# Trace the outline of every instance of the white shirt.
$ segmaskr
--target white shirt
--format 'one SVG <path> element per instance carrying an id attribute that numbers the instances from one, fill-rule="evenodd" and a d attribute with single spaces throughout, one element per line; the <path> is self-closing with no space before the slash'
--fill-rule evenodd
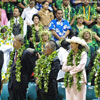
<path id="1" fill-rule="evenodd" d="M 2 44 L 0 47 L 0 50 L 2 50 L 4 54 L 4 61 L 2 69 L 2 72 L 5 73 L 7 72 L 7 69 L 10 58 L 10 52 L 13 51 L 13 46 L 11 45 Z"/>
<path id="2" fill-rule="evenodd" d="M 22 35 L 25 37 L 27 30 L 27 26 L 26 21 L 24 21 L 23 30 L 24 34 Z M 16 19 L 18 24 L 19 22 L 19 17 L 17 18 L 14 17 L 14 23 L 16 23 Z M 7 24 L 7 25 L 10 29 L 10 19 Z M 12 36 L 13 38 L 13 35 Z"/>
<path id="3" fill-rule="evenodd" d="M 32 18 L 34 14 L 38 13 L 38 10 L 34 7 L 32 8 L 28 7 L 24 9 L 22 13 L 21 17 L 26 20 L 26 22 L 30 24 L 31 26 L 33 23 Z"/>
<path id="4" fill-rule="evenodd" d="M 62 47 L 61 46 L 58 50 L 58 57 L 60 61 L 60 64 L 63 65 L 63 64 L 66 60 L 68 55 L 68 51 L 66 50 Z M 57 80 L 58 80 L 62 78 L 64 78 L 65 72 L 61 70 L 60 69 L 58 73 Z"/>

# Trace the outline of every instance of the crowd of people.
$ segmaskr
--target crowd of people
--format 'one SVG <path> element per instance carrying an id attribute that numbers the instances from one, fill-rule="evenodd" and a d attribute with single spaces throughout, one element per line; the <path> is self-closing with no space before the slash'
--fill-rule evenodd
<path id="1" fill-rule="evenodd" d="M 37 84 L 37 100 L 57 100 L 57 82 L 64 82 L 66 90 L 66 100 L 86 100 L 86 87 L 87 83 L 91 83 L 95 88 L 95 93 L 98 98 L 100 97 L 100 76 L 99 78 L 100 72 L 100 48 L 99 50 L 100 42 L 100 12 L 100 0 L 1 0 L 0 3 L 0 60 L 0 71 L 1 75 L 0 76 L 1 81 L 0 82 L 0 94 L 2 93 L 2 89 L 3 83 L 8 82 L 9 100 L 26 100 L 26 94 L 29 82 L 32 81 Z"/>

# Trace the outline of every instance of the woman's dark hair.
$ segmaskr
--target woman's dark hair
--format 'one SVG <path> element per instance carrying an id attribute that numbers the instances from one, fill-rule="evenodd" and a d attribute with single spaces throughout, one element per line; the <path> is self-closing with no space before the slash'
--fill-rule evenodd
<path id="1" fill-rule="evenodd" d="M 50 3 L 46 0 L 42 2 L 42 6 L 43 5 L 47 2 Z"/>
<path id="2" fill-rule="evenodd" d="M 63 47 L 63 48 L 68 50 L 69 48 L 70 43 L 69 43 L 64 39 L 61 43 L 61 47 Z"/>
<path id="3" fill-rule="evenodd" d="M 78 36 L 78 32 L 75 30 L 70 30 L 70 32 L 68 36 L 68 38 L 72 38 L 74 36 Z"/>
<path id="4" fill-rule="evenodd" d="M 82 50 L 82 49 L 86 48 L 80 44 L 79 43 L 78 49 Z"/>
<path id="5" fill-rule="evenodd" d="M 40 21 L 40 16 L 38 14 L 34 14 L 32 18 L 32 22 L 33 21 L 35 16 L 37 16 L 39 19 Z"/>

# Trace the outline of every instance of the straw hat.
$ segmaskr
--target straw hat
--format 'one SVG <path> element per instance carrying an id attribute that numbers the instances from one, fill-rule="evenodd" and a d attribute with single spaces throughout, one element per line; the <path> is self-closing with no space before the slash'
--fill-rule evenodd
<path id="1" fill-rule="evenodd" d="M 88 45 L 87 44 L 84 39 L 79 38 L 79 37 L 74 36 L 70 39 L 66 39 L 67 42 L 71 43 L 72 42 L 77 43 L 85 47 L 86 51 L 90 50 L 89 49 Z"/>

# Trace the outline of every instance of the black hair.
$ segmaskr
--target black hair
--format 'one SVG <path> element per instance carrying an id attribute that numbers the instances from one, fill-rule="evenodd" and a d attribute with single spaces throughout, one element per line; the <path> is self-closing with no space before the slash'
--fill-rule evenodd
<path id="1" fill-rule="evenodd" d="M 69 43 L 64 39 L 61 43 L 61 47 L 63 47 L 63 48 L 68 50 L 69 48 L 70 43 Z"/>
<path id="2" fill-rule="evenodd" d="M 40 20 L 41 19 L 39 15 L 38 14 L 34 14 L 32 18 L 33 21 L 34 19 L 34 18 L 36 15 L 39 19 Z"/>
<path id="3" fill-rule="evenodd" d="M 78 49 L 82 50 L 82 49 L 86 48 L 80 44 L 79 43 Z"/>
<path id="4" fill-rule="evenodd" d="M 6 28 L 2 28 L 1 31 L 1 33 L 4 33 L 8 30 Z"/>
<path id="5" fill-rule="evenodd" d="M 18 7 L 16 6 L 15 5 L 14 9 L 18 9 L 19 11 L 19 13 L 21 13 Z M 13 9 L 13 11 L 14 11 L 14 10 Z"/>
<path id="6" fill-rule="evenodd" d="M 75 30 L 70 30 L 70 32 L 68 36 L 68 38 L 72 38 L 74 36 L 78 36 L 78 32 Z"/>
<path id="7" fill-rule="evenodd" d="M 56 12 L 56 14 L 59 10 L 62 11 L 62 9 L 57 9 Z"/>
<path id="8" fill-rule="evenodd" d="M 42 2 L 42 6 L 43 5 L 47 2 L 50 3 L 46 0 Z"/>

